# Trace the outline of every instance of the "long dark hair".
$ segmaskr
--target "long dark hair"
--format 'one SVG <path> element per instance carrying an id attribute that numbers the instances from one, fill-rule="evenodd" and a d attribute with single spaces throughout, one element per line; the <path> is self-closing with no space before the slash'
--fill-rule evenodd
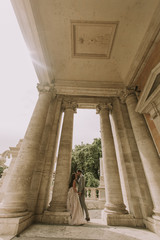
<path id="1" fill-rule="evenodd" d="M 73 181 L 75 180 L 76 174 L 77 173 L 72 173 L 70 182 L 69 187 L 69 188 L 73 187 Z"/>

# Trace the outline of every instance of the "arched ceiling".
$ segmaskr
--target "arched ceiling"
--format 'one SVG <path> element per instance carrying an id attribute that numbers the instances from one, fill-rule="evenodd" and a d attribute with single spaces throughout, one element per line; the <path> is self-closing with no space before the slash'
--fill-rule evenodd
<path id="1" fill-rule="evenodd" d="M 99 95 L 110 89 L 111 93 L 115 89 L 123 88 L 132 82 L 136 73 L 141 66 L 144 58 L 152 46 L 159 30 L 160 22 L 160 0 L 154 0 L 86 0 L 84 1 L 78 0 L 11 0 L 13 6 L 24 37 L 29 49 L 34 66 L 40 82 L 54 82 L 59 93 L 68 94 L 77 94 L 86 95 L 90 88 Z"/>

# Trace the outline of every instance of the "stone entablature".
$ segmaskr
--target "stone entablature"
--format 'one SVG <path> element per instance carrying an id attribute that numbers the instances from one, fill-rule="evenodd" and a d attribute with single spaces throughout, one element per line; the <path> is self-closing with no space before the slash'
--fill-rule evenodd
<path id="1" fill-rule="evenodd" d="M 115 97 L 101 97 L 87 96 L 89 97 L 83 96 L 71 96 L 73 97 L 62 95 L 57 95 L 63 99 L 63 103 L 67 103 L 69 108 L 69 105 L 72 101 L 73 106 L 75 106 L 75 108 L 86 109 L 97 109 L 97 105 L 101 106 L 105 104 L 112 104 L 113 100 L 114 102 Z M 62 109 L 63 111 L 65 105 L 62 104 Z"/>
<path id="2" fill-rule="evenodd" d="M 101 81 L 100 82 L 92 81 L 87 82 L 82 80 L 76 80 L 78 81 L 71 80 L 67 80 L 57 79 L 59 80 L 55 80 L 55 88 L 57 92 L 57 94 L 63 95 L 81 96 L 81 97 L 85 96 L 96 97 L 110 97 L 114 96 L 115 97 L 119 95 L 119 92 L 123 90 L 125 86 L 122 82 L 117 82 L 117 83 Z"/>

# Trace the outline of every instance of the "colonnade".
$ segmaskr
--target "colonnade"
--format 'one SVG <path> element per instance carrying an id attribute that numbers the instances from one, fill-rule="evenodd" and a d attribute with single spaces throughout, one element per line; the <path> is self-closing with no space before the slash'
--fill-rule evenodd
<path id="1" fill-rule="evenodd" d="M 10 221 L 10 232 L 21 231 L 34 221 L 42 222 L 52 224 L 57 224 L 67 223 L 68 215 L 66 207 L 69 179 L 71 167 L 72 138 L 73 132 L 73 124 L 74 114 L 79 104 L 72 98 L 57 95 L 52 85 L 43 86 L 39 85 L 39 97 L 26 133 L 20 150 L 9 177 L 7 177 L 7 181 L 3 199 L 0 205 L 0 232 Z M 136 95 L 132 91 L 128 91 L 125 95 L 125 103 L 122 104 L 119 98 L 115 97 L 110 101 L 106 98 L 103 103 L 97 103 L 97 112 L 100 116 L 100 123 L 102 144 L 102 148 L 106 202 L 103 214 L 103 218 L 108 225 L 143 226 L 148 217 L 152 217 L 154 220 L 159 221 L 160 215 L 160 160 L 157 152 L 149 132 L 143 116 L 135 112 L 137 101 Z M 58 158 L 56 156 L 62 116 L 62 111 L 64 114 L 59 147 Z M 52 183 L 53 171 L 56 163 L 56 171 L 54 187 Z M 17 223 L 20 227 L 16 230 Z"/>

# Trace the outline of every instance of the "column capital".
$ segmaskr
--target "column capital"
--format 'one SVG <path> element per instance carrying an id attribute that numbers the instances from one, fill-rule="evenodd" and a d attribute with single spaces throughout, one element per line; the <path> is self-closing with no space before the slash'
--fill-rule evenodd
<path id="1" fill-rule="evenodd" d="M 99 114 L 102 109 L 105 109 L 109 111 L 107 112 L 111 112 L 113 107 L 112 108 L 112 104 L 110 103 L 101 103 L 103 104 L 98 104 L 96 107 L 96 113 Z"/>
<path id="2" fill-rule="evenodd" d="M 67 109 L 72 109 L 74 112 L 75 114 L 77 111 L 78 104 L 75 102 L 73 102 L 69 100 L 64 100 L 62 104 L 62 110 L 65 111 Z"/>
<path id="3" fill-rule="evenodd" d="M 119 97 L 122 103 L 125 103 L 128 96 L 133 95 L 131 94 L 136 95 L 136 92 L 134 87 L 127 87 L 127 88 L 120 92 Z"/>
<path id="4" fill-rule="evenodd" d="M 55 98 L 56 94 L 56 89 L 54 88 L 54 84 L 44 84 L 38 83 L 37 86 L 37 88 L 39 92 L 39 94 L 45 93 L 49 93 L 50 92 L 51 93 L 53 98 Z"/>

